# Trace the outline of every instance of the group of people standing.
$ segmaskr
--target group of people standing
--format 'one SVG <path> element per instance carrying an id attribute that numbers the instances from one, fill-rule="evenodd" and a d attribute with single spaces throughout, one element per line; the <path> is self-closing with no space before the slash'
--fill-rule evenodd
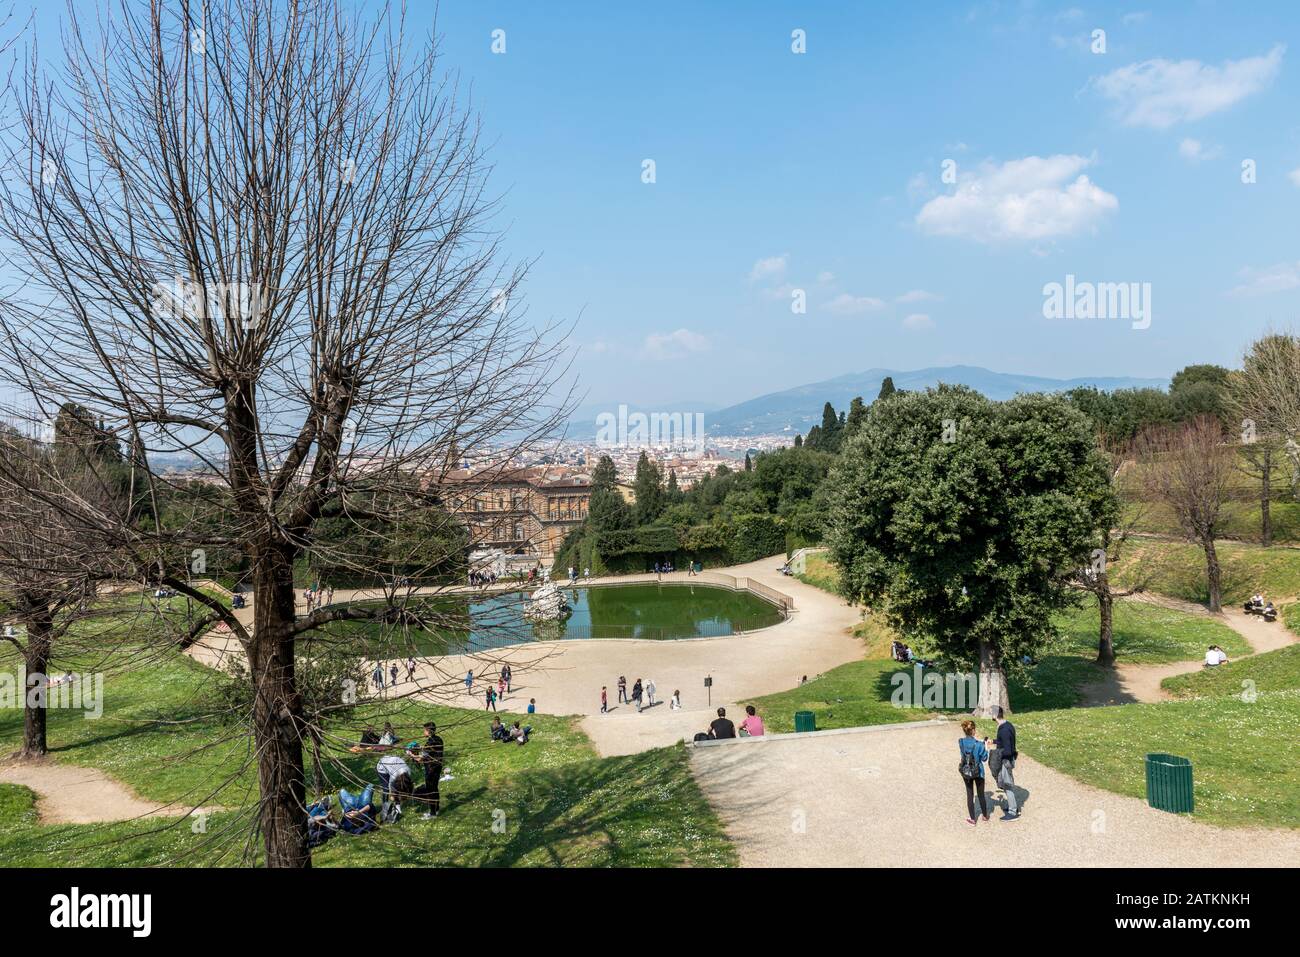
<path id="1" fill-rule="evenodd" d="M 399 670 L 397 662 L 393 662 L 386 669 L 384 661 L 377 661 L 371 676 L 372 683 L 377 691 L 382 691 L 386 687 L 395 687 L 399 682 Z M 408 657 L 405 662 L 406 680 L 412 683 L 415 679 L 417 667 L 416 660 L 412 657 Z"/>
<path id="2" fill-rule="evenodd" d="M 617 681 L 618 703 L 634 704 L 639 714 L 645 707 L 654 707 L 657 688 L 653 679 L 644 682 L 641 678 L 636 678 L 629 695 L 627 678 L 621 674 Z M 609 709 L 607 697 L 607 686 L 601 686 L 600 707 L 601 713 L 607 713 Z M 681 710 L 680 691 L 675 690 L 670 701 L 670 710 Z"/>
<path id="3" fill-rule="evenodd" d="M 1005 806 L 1001 821 L 1009 822 L 1018 820 L 1021 814 L 1015 789 L 1014 770 L 1017 757 L 1015 727 L 1005 716 L 1004 708 L 999 707 L 997 713 L 997 729 L 994 750 L 990 751 L 988 738 L 975 738 L 976 726 L 974 721 L 967 719 L 960 724 L 964 735 L 959 741 L 959 772 L 965 785 L 967 808 L 967 824 L 974 827 L 980 815 L 987 823 L 991 815 L 990 804 L 985 792 L 985 762 L 994 775 L 997 786 L 1004 794 Z M 977 815 L 976 797 L 978 797 L 980 814 Z"/>
<path id="4" fill-rule="evenodd" d="M 323 586 L 319 581 L 308 586 L 303 593 L 308 614 L 315 610 L 332 604 L 334 596 L 334 586 Z"/>

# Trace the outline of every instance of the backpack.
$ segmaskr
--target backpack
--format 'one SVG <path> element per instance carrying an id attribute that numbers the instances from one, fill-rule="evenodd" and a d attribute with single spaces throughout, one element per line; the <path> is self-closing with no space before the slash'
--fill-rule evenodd
<path id="1" fill-rule="evenodd" d="M 959 763 L 959 771 L 963 779 L 967 781 L 973 781 L 982 777 L 980 763 L 976 757 L 974 749 L 967 750 L 963 748 L 961 759 Z"/>

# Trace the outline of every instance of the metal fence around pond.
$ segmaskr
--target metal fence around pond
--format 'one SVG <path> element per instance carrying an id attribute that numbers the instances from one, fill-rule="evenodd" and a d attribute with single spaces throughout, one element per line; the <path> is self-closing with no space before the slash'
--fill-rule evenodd
<path id="1" fill-rule="evenodd" d="M 589 624 L 566 623 L 562 630 L 557 628 L 555 638 L 566 640 L 594 639 L 599 640 L 622 639 L 667 640 L 726 637 L 770 627 L 775 623 L 770 616 L 728 620 L 697 622 L 693 631 L 689 628 L 651 625 L 605 625 L 593 626 Z M 536 640 L 548 640 L 547 627 L 543 623 L 532 626 L 530 637 Z"/>
<path id="2" fill-rule="evenodd" d="M 747 590 L 778 606 L 784 614 L 795 608 L 794 598 L 751 578 L 733 576 L 725 573 L 705 571 L 698 576 L 706 582 L 712 582 L 736 590 Z"/>

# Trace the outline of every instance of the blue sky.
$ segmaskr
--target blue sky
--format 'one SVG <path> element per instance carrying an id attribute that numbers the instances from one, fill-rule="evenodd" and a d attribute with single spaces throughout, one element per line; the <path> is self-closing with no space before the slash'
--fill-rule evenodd
<path id="1" fill-rule="evenodd" d="M 1022 2 L 891 4 L 762 2 L 526 3 L 521 0 L 442 0 L 436 21 L 446 65 L 468 82 L 490 141 L 510 253 L 538 258 L 526 291 L 533 318 L 575 320 L 576 373 L 590 401 L 729 404 L 764 392 L 874 367 L 905 369 L 962 363 L 1029 374 L 1166 376 L 1191 361 L 1234 364 L 1252 335 L 1296 320 L 1300 288 L 1300 6 L 1286 2 L 1089 4 Z M 1071 275 L 1090 282 L 1150 282 L 1152 323 L 1142 331 L 1116 320 L 1050 320 L 1043 317 L 1043 286 Z M 411 3 L 412 22 L 433 27 L 433 4 Z M 806 291 L 807 313 L 791 313 L 791 288 Z M 806 53 L 791 52 L 794 29 L 806 31 Z M 1242 161 L 1255 161 L 1257 182 L 1242 183 Z M 944 160 L 955 162 L 957 183 L 942 182 Z M 1095 29 L 1105 30 L 1105 53 L 1091 52 Z M 656 182 L 641 182 L 645 159 L 655 162 Z M 505 53 L 491 52 L 496 29 L 505 30 Z"/>

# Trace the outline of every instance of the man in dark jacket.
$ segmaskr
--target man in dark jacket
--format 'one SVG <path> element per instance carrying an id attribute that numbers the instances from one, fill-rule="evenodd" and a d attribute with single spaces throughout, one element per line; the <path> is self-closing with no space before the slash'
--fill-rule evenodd
<path id="1" fill-rule="evenodd" d="M 425 779 L 423 787 L 418 790 L 416 796 L 424 801 L 429 808 L 423 816 L 427 818 L 436 817 L 440 809 L 439 783 L 443 769 L 444 759 L 444 741 L 436 732 L 436 723 L 430 722 L 423 725 L 427 738 L 412 756 L 424 771 Z"/>
<path id="2" fill-rule="evenodd" d="M 1018 804 L 1015 792 L 1015 784 L 1013 774 L 1017 755 L 1016 746 L 1016 732 L 1012 723 L 1005 718 L 1004 708 L 998 707 L 997 718 L 996 744 L 1001 760 L 997 776 L 998 786 L 1005 792 L 1006 806 L 1002 821 L 1016 821 L 1019 816 Z"/>

